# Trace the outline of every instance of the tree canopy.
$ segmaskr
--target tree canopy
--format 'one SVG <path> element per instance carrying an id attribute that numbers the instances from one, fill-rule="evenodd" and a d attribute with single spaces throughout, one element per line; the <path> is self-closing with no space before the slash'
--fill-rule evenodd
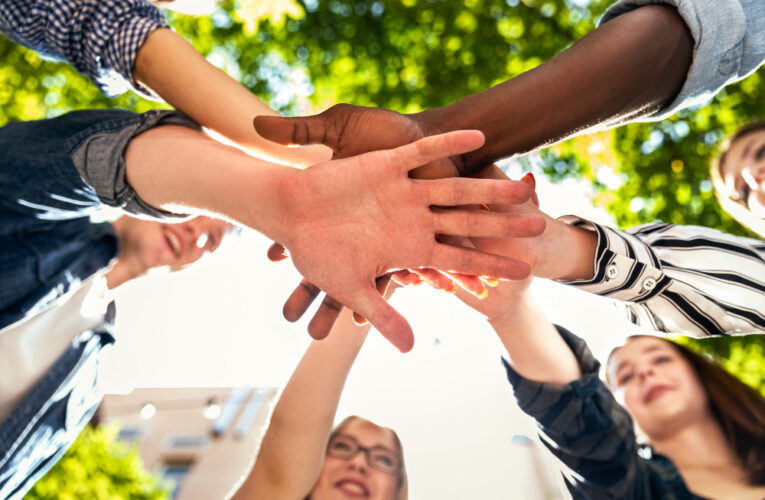
<path id="1" fill-rule="evenodd" d="M 135 446 L 124 443 L 117 440 L 118 429 L 114 426 L 103 426 L 96 428 L 87 426 L 62 458 L 25 496 L 25 500 L 79 500 L 86 499 L 115 500 L 164 500 L 169 498 L 171 489 L 158 478 L 146 470 Z"/>

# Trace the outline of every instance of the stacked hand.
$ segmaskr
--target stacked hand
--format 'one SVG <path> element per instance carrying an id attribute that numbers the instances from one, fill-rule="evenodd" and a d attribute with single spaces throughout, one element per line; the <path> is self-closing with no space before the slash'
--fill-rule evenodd
<path id="1" fill-rule="evenodd" d="M 544 220 L 536 215 L 515 215 L 466 210 L 444 210 L 434 207 L 456 207 L 475 204 L 522 203 L 529 199 L 530 191 L 525 184 L 507 180 L 457 178 L 434 180 L 414 180 L 407 175 L 414 168 L 476 149 L 483 144 L 483 135 L 477 131 L 460 131 L 426 138 L 396 149 L 379 151 L 317 165 L 290 175 L 285 179 L 280 193 L 282 221 L 276 240 L 288 249 L 295 265 L 305 279 L 366 318 L 400 350 L 407 351 L 413 346 L 413 334 L 406 320 L 385 302 L 375 286 L 376 278 L 396 269 L 430 267 L 466 274 L 519 280 L 529 275 L 529 266 L 523 261 L 439 243 L 436 234 L 499 238 L 536 236 L 544 230 Z"/>
<path id="2" fill-rule="evenodd" d="M 344 158 L 367 152 L 388 149 L 404 145 L 426 136 L 438 133 L 437 128 L 414 115 L 405 115 L 389 110 L 338 104 L 315 116 L 287 119 L 279 117 L 259 116 L 253 122 L 260 135 L 277 143 L 302 145 L 320 143 L 331 147 L 335 158 Z M 422 280 L 437 288 L 454 291 L 457 285 L 480 297 L 485 294 L 485 283 L 493 284 L 495 280 L 482 280 L 477 277 L 460 273 L 441 273 L 434 270 L 429 270 L 420 274 Z M 297 321 L 322 291 L 304 278 L 284 305 L 284 316 L 290 321 Z M 343 306 L 330 295 L 326 295 L 320 307 L 309 325 L 309 332 L 315 338 L 323 338 L 328 334 Z M 462 156 L 454 155 L 446 158 L 439 158 L 419 167 L 409 175 L 418 178 L 439 178 L 457 176 L 462 172 Z M 286 258 L 284 247 L 275 243 L 268 252 L 269 259 L 276 261 Z M 389 276 L 380 276 L 378 285 L 383 291 L 389 280 Z M 355 320 L 361 324 L 366 320 L 358 314 L 354 314 Z"/>

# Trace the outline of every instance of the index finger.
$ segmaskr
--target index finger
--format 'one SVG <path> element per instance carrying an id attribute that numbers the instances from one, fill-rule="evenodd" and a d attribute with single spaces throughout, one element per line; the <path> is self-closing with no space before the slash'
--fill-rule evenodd
<path id="1" fill-rule="evenodd" d="M 482 132 L 478 130 L 460 130 L 437 135 L 429 136 L 409 144 L 394 149 L 390 152 L 403 171 L 407 172 L 415 168 L 445 157 L 454 156 L 473 151 L 483 146 L 485 138 Z"/>

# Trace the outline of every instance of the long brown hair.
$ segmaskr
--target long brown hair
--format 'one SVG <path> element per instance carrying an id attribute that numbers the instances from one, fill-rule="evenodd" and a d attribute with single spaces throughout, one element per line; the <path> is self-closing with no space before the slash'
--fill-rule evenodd
<path id="1" fill-rule="evenodd" d="M 406 471 L 402 444 L 396 432 L 390 428 L 377 426 L 391 433 L 397 451 L 401 460 L 401 466 L 399 471 L 398 484 L 395 500 L 408 500 L 408 477 Z M 338 434 L 342 433 L 345 428 L 352 423 L 359 421 L 377 425 L 372 422 L 362 417 L 352 415 L 341 421 L 332 431 L 329 437 L 328 442 Z M 310 500 L 310 495 L 304 499 Z"/>
<path id="2" fill-rule="evenodd" d="M 728 442 L 738 457 L 746 472 L 749 484 L 755 486 L 765 486 L 765 398 L 757 391 L 744 383 L 721 367 L 718 363 L 679 344 L 661 339 L 671 345 L 691 366 L 705 391 L 711 412 L 723 431 Z"/>

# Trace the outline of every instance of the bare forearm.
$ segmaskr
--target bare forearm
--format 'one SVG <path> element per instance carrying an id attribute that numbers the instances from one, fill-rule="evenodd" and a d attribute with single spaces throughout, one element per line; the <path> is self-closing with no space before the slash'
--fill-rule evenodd
<path id="1" fill-rule="evenodd" d="M 350 312 L 345 310 L 328 338 L 311 344 L 286 385 L 274 410 L 268 430 L 264 438 L 253 470 L 236 495 L 236 499 L 255 498 L 301 498 L 308 493 L 319 476 L 329 435 L 333 425 L 338 404 L 348 374 L 370 328 L 353 325 Z"/>
<path id="2" fill-rule="evenodd" d="M 182 213 L 207 213 L 221 215 L 248 226 L 276 240 L 283 240 L 284 227 L 280 218 L 281 209 L 279 195 L 286 178 L 301 172 L 295 168 L 273 164 L 250 156 L 235 148 L 224 145 L 211 139 L 202 132 L 175 125 L 154 127 L 132 139 L 124 155 L 127 180 L 143 201 L 156 208 Z"/>
<path id="3" fill-rule="evenodd" d="M 544 383 L 564 385 L 581 377 L 581 371 L 576 357 L 551 323 L 547 319 L 539 306 L 529 293 L 525 292 L 507 303 L 508 307 L 502 316 L 488 320 L 499 337 L 508 354 L 511 366 L 524 378 Z"/>
<path id="4" fill-rule="evenodd" d="M 480 129 L 486 137 L 485 147 L 462 156 L 467 174 L 500 158 L 524 153 L 594 127 L 613 126 L 657 110 L 669 103 L 682 87 L 691 62 L 693 40 L 685 24 L 674 8 L 653 5 L 640 8 L 619 17 L 598 28 L 553 59 L 526 73 L 493 88 L 466 98 L 450 106 L 423 112 L 416 117 L 438 130 Z"/>
<path id="5" fill-rule="evenodd" d="M 312 146 L 300 148 L 290 148 L 278 145 L 263 138 L 255 132 L 252 122 L 257 115 L 278 115 L 247 89 L 204 59 L 185 39 L 168 29 L 160 29 L 153 32 L 146 40 L 137 54 L 134 71 L 135 78 L 143 85 L 151 89 L 168 102 L 202 125 L 217 132 L 262 158 L 298 165 L 308 165 L 330 159 L 331 151 L 323 146 Z"/>

